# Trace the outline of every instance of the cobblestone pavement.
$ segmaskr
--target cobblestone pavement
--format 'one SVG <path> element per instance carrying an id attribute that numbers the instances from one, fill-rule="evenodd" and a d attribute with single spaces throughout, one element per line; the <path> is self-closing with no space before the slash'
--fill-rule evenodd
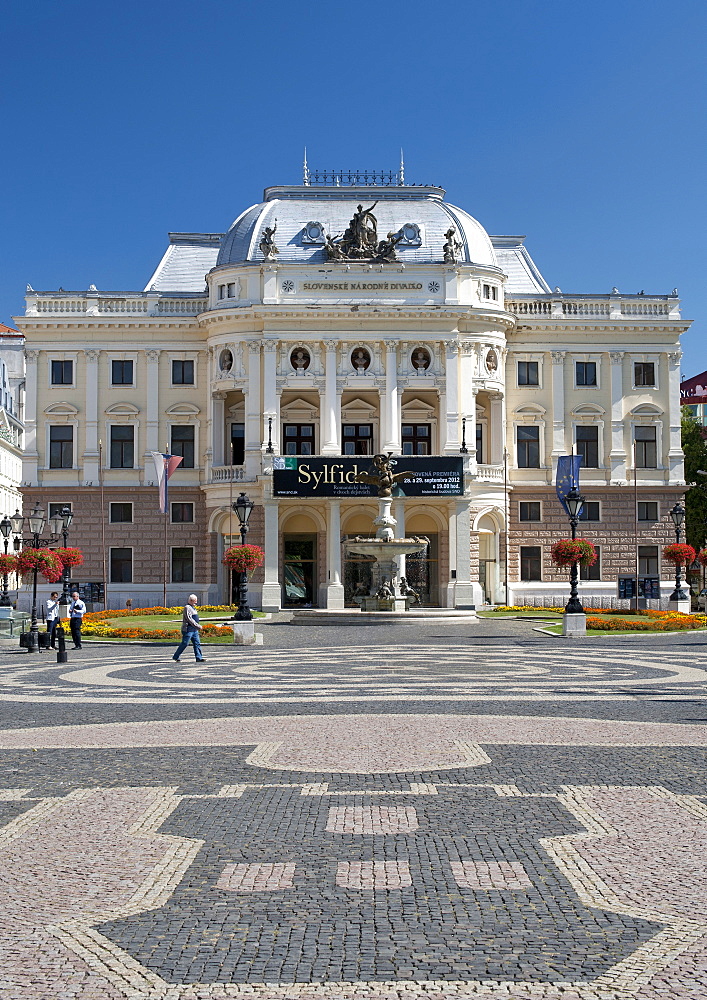
<path id="1" fill-rule="evenodd" d="M 5 1000 L 228 1000 L 387 1000 L 480 997 L 559 1000 L 702 999 L 707 995 L 707 749 L 706 634 L 563 641 L 543 635 L 524 622 L 406 625 L 390 629 L 292 628 L 282 616 L 262 626 L 264 647 L 208 647 L 206 663 L 171 662 L 172 646 L 86 644 L 61 666 L 49 655 L 0 650 L 0 849 L 4 891 L 0 917 L 0 999 Z"/>

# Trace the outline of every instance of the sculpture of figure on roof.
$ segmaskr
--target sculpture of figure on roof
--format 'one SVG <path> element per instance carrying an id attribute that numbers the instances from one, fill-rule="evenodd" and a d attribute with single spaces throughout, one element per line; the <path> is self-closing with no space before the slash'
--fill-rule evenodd
<path id="1" fill-rule="evenodd" d="M 340 245 L 334 242 L 330 234 L 325 235 L 325 245 L 329 260 L 340 260 L 344 259 Z"/>
<path id="2" fill-rule="evenodd" d="M 273 227 L 264 227 L 259 247 L 266 261 L 270 261 L 274 260 L 279 251 L 274 241 L 274 235 L 277 229 L 277 221 Z"/>
<path id="3" fill-rule="evenodd" d="M 352 233 L 355 241 L 355 247 L 361 251 L 368 250 L 375 250 L 378 242 L 377 237 L 377 220 L 373 213 L 373 208 L 377 206 L 377 201 L 368 209 L 364 209 L 361 203 L 357 206 L 357 210 L 350 222 L 349 229 Z"/>
<path id="4" fill-rule="evenodd" d="M 456 228 L 453 225 L 445 234 L 446 241 L 443 247 L 444 263 L 455 263 L 457 258 L 457 254 L 462 250 L 462 243 L 457 240 L 455 236 Z"/>
<path id="5" fill-rule="evenodd" d="M 404 238 L 402 231 L 396 232 L 388 232 L 386 240 L 381 241 L 378 245 L 375 258 L 383 262 L 388 262 L 392 263 L 397 261 L 397 256 L 395 250 L 396 245 Z"/>

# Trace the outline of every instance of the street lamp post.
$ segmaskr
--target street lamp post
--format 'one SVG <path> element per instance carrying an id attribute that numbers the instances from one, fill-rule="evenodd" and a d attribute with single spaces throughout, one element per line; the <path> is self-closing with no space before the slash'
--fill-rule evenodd
<path id="1" fill-rule="evenodd" d="M 70 506 L 66 505 L 62 508 L 60 516 L 62 524 L 61 531 L 63 538 L 63 548 L 67 548 L 68 531 L 73 518 L 73 513 Z M 63 571 L 63 586 L 62 595 L 60 599 L 60 605 L 67 605 L 70 603 L 69 594 L 69 579 L 70 569 L 68 565 L 65 565 Z"/>
<path id="2" fill-rule="evenodd" d="M 245 540 L 248 529 L 248 522 L 254 506 L 254 502 L 250 500 L 246 494 L 242 492 L 232 506 L 239 520 L 241 540 L 241 546 L 245 545 Z M 247 588 L 247 573 L 245 569 L 240 573 L 239 588 L 239 605 L 233 620 L 244 621 L 250 621 L 253 617 L 252 612 L 248 605 Z"/>
<path id="3" fill-rule="evenodd" d="M 62 520 L 60 516 L 51 517 L 49 522 L 50 526 L 51 538 L 46 540 L 40 539 L 46 524 L 46 520 L 37 502 L 34 509 L 30 515 L 24 517 L 16 510 L 15 515 L 10 519 L 13 531 L 20 536 L 25 530 L 31 537 L 28 545 L 35 550 L 48 545 L 61 533 L 61 526 Z M 27 648 L 28 653 L 36 653 L 39 649 L 39 635 L 37 613 L 37 584 L 38 570 L 36 562 L 33 568 L 33 593 L 30 632 Z"/>
<path id="4" fill-rule="evenodd" d="M 6 514 L 0 523 L 0 532 L 2 533 L 4 545 L 4 553 L 7 557 L 8 551 L 9 537 L 12 531 L 12 523 Z M 8 575 L 5 571 L 3 574 L 3 591 L 0 600 L 0 607 L 11 607 L 11 601 L 8 592 Z"/>
<path id="5" fill-rule="evenodd" d="M 571 537 L 574 542 L 576 538 L 577 528 L 584 502 L 584 498 L 579 492 L 578 488 L 574 485 L 564 498 L 569 515 L 571 530 Z M 570 598 L 565 608 L 565 614 L 584 614 L 584 609 L 579 599 L 578 592 L 578 580 L 579 576 L 578 563 L 574 561 L 571 566 L 570 583 Z"/>
<path id="6" fill-rule="evenodd" d="M 669 513 L 675 527 L 676 543 L 681 543 L 682 529 L 685 520 L 686 512 L 684 507 L 680 503 L 676 503 Z M 669 598 L 669 602 L 688 601 L 690 596 L 684 592 L 682 588 L 681 564 L 676 563 L 675 574 L 675 589 Z"/>

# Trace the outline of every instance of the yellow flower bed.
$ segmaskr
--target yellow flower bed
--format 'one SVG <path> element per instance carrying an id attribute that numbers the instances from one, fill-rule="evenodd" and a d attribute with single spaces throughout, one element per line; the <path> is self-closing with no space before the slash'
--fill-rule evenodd
<path id="1" fill-rule="evenodd" d="M 141 627 L 131 626 L 127 623 L 123 626 L 115 627 L 108 624 L 106 620 L 153 615 L 182 615 L 182 606 L 169 608 L 159 607 L 92 612 L 84 615 L 82 626 L 82 635 L 103 638 L 130 639 L 154 639 L 179 641 L 182 637 L 181 628 L 146 629 Z M 228 625 L 205 624 L 201 633 L 202 638 L 220 637 L 231 632 Z M 200 606 L 200 612 L 229 612 L 233 610 L 231 606 Z"/>

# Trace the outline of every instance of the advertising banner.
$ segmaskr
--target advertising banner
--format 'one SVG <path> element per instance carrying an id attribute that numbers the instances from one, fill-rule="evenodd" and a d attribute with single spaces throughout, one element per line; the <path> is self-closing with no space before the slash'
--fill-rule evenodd
<path id="1" fill-rule="evenodd" d="M 355 481 L 359 473 L 374 472 L 370 456 L 341 457 L 277 456 L 274 460 L 273 483 L 273 496 L 281 497 L 377 497 L 376 485 Z M 410 477 L 398 481 L 393 491 L 393 497 L 462 496 L 464 491 L 462 457 L 399 456 L 392 459 L 395 474 L 408 473 Z"/>

